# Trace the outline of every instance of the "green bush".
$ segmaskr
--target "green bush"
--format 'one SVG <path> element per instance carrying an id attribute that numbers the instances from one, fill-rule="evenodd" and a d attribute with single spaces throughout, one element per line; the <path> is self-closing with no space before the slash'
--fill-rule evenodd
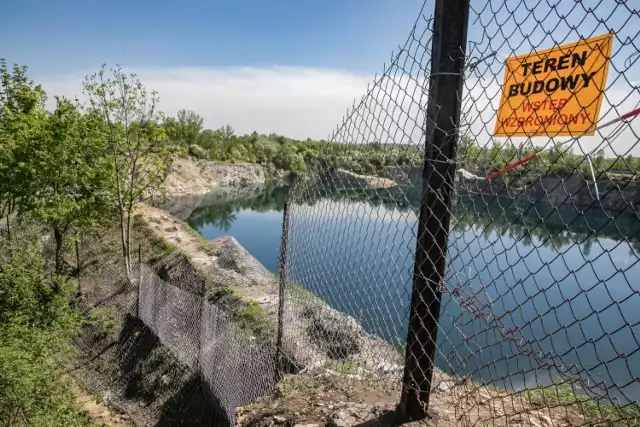
<path id="1" fill-rule="evenodd" d="M 115 309 L 107 307 L 91 310 L 87 318 L 83 323 L 84 327 L 93 329 L 93 335 L 97 341 L 101 341 L 114 334 L 118 325 Z"/>
<path id="2" fill-rule="evenodd" d="M 189 146 L 189 154 L 199 159 L 206 159 L 210 156 L 208 156 L 208 151 L 196 144 L 193 144 Z"/>
<path id="3" fill-rule="evenodd" d="M 231 288 L 222 286 L 215 289 L 209 297 L 208 299 L 210 303 L 215 304 L 224 302 L 227 303 L 231 300 L 236 304 L 240 299 L 236 296 Z"/>
<path id="4" fill-rule="evenodd" d="M 268 330 L 269 324 L 266 314 L 257 301 L 251 301 L 235 309 L 233 316 L 234 320 L 241 330 L 253 333 L 257 333 L 259 334 Z"/>
<path id="5" fill-rule="evenodd" d="M 75 283 L 62 277 L 45 273 L 43 269 L 42 249 L 39 244 L 11 243 L 0 240 L 0 419 L 7 426 L 61 426 L 78 427 L 91 425 L 86 416 L 82 415 L 73 397 L 69 392 L 63 371 L 64 361 L 71 351 L 70 338 L 78 332 L 79 318 L 69 305 L 75 290 Z"/>

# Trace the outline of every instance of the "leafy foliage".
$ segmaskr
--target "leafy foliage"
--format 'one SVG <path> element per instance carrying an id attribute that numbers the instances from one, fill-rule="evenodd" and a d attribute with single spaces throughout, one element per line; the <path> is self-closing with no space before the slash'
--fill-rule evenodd
<path id="1" fill-rule="evenodd" d="M 85 79 L 84 90 L 89 98 L 88 116 L 103 118 L 93 123 L 96 129 L 94 136 L 106 145 L 108 156 L 113 166 L 112 183 L 111 190 L 120 222 L 122 253 L 127 276 L 131 274 L 131 236 L 132 218 L 134 206 L 152 195 L 160 192 L 171 165 L 174 152 L 162 125 L 162 115 L 157 109 L 158 97 L 156 92 L 149 92 L 134 74 L 128 75 L 119 67 L 112 69 L 109 77 L 104 66 L 101 70 Z"/>
<path id="2" fill-rule="evenodd" d="M 4 425 L 13 426 L 31 425 L 36 426 L 87 426 L 91 425 L 86 417 L 81 414 L 73 398 L 67 391 L 67 385 L 62 373 L 63 359 L 70 352 L 69 338 L 76 332 L 79 321 L 68 304 L 76 288 L 73 282 L 60 276 L 52 276 L 45 273 L 42 267 L 43 261 L 38 244 L 14 244 L 4 241 L 0 245 L 0 418 Z"/>
<path id="3" fill-rule="evenodd" d="M 70 231 L 95 227 L 108 218 L 113 210 L 112 198 L 108 191 L 112 169 L 111 164 L 104 155 L 107 147 L 103 140 L 91 137 L 91 120 L 80 113 L 74 104 L 64 99 L 58 98 L 56 110 L 46 118 L 41 137 L 32 141 L 24 150 L 29 160 L 30 173 L 27 180 L 22 184 L 25 190 L 21 196 L 21 209 L 53 228 L 56 244 L 56 269 L 61 270 L 61 254 L 64 238 Z"/>
<path id="4" fill-rule="evenodd" d="M 37 141 L 42 137 L 47 114 L 44 108 L 46 97 L 42 88 L 27 78 L 27 68 L 15 65 L 11 71 L 3 58 L 0 62 L 0 177 L 0 216 L 8 215 L 15 210 L 26 190 L 24 186 L 37 170 L 30 163 L 28 148 L 32 142 Z"/>
<path id="5" fill-rule="evenodd" d="M 208 154 L 206 150 L 196 144 L 193 144 L 189 146 L 189 154 L 199 159 L 204 159 L 208 158 Z"/>
<path id="6" fill-rule="evenodd" d="M 191 110 L 179 110 L 176 118 L 170 117 L 166 118 L 163 124 L 168 138 L 175 143 L 189 147 L 198 142 L 198 137 L 203 126 L 203 118 Z"/>

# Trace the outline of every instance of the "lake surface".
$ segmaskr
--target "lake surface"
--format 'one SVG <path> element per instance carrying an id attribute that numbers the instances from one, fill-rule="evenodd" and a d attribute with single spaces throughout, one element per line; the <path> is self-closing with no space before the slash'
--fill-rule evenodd
<path id="1" fill-rule="evenodd" d="M 439 323 L 437 365 L 445 371 L 463 373 L 495 386 L 516 389 L 557 382 L 563 378 L 580 379 L 582 385 L 593 393 L 636 402 L 640 400 L 640 310 L 640 224 L 633 215 L 617 219 L 615 224 L 601 211 L 592 210 L 578 216 L 573 210 L 557 211 L 542 205 L 512 206 L 506 200 L 458 199 L 451 229 L 446 284 Z M 386 201 L 374 194 L 344 194 L 336 196 L 313 190 L 313 195 L 291 207 L 288 271 L 291 277 L 338 309 L 355 317 L 371 332 L 400 346 L 406 339 L 417 222 L 417 199 L 400 204 Z M 270 270 L 276 272 L 281 239 L 282 211 L 288 188 L 268 185 L 247 195 L 231 192 L 210 202 L 204 202 L 189 214 L 188 222 L 208 240 L 230 234 Z"/>

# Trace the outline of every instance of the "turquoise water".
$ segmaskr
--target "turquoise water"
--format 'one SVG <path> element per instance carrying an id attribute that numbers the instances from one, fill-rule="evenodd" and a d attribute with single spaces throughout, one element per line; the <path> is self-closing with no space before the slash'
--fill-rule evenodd
<path id="1" fill-rule="evenodd" d="M 454 210 L 457 220 L 451 227 L 446 284 L 439 323 L 437 365 L 444 370 L 466 374 L 490 384 L 511 389 L 547 384 L 560 378 L 580 378 L 584 386 L 594 392 L 637 402 L 640 396 L 640 349 L 640 284 L 638 220 L 632 216 L 619 217 L 615 224 L 601 211 L 592 210 L 578 216 L 574 211 L 557 211 L 541 205 L 505 206 L 503 200 L 459 199 Z M 415 203 L 405 203 L 400 207 L 369 194 L 353 194 L 333 197 L 319 195 L 291 207 L 288 274 L 334 307 L 356 317 L 367 330 L 401 346 L 406 338 L 417 217 Z M 195 209 L 187 221 L 207 239 L 231 234 L 269 269 L 276 272 L 281 238 L 282 210 L 288 188 L 267 186 L 257 197 L 225 201 Z"/>

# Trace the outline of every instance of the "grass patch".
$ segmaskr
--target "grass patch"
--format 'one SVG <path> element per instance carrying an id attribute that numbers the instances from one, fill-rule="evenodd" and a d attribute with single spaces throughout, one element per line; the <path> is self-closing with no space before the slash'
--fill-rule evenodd
<path id="1" fill-rule="evenodd" d="M 174 253 L 180 251 L 178 247 L 157 236 L 151 228 L 148 223 L 141 214 L 135 214 L 133 220 L 133 230 L 139 235 L 140 239 L 143 262 L 146 263 L 154 263 L 171 255 Z M 132 251 L 137 251 L 137 247 L 132 247 Z"/>
<path id="2" fill-rule="evenodd" d="M 94 339 L 98 341 L 104 341 L 107 337 L 115 335 L 119 324 L 115 310 L 113 307 L 101 307 L 90 310 L 86 319 L 83 320 L 82 326 L 91 329 Z"/>
<path id="3" fill-rule="evenodd" d="M 214 249 L 204 237 L 196 231 L 196 230 L 189 226 L 187 226 L 188 231 L 190 235 L 191 235 L 198 240 L 202 250 L 208 255 L 210 256 L 214 256 L 216 251 Z"/>
<path id="4" fill-rule="evenodd" d="M 233 316 L 234 320 L 240 329 L 260 334 L 265 332 L 271 328 L 267 318 L 266 314 L 260 305 L 255 301 L 251 301 L 237 308 L 235 311 Z"/>
<path id="5" fill-rule="evenodd" d="M 535 406 L 546 407 L 550 406 L 577 405 L 587 421 L 603 421 L 613 423 L 612 425 L 640 426 L 640 405 L 636 404 L 618 405 L 607 402 L 601 402 L 581 392 L 579 387 L 563 384 L 554 387 L 542 388 L 527 391 L 525 398 L 528 402 Z"/>
<path id="6" fill-rule="evenodd" d="M 285 397 L 290 395 L 296 392 L 300 389 L 300 385 L 298 383 L 298 378 L 296 375 L 289 374 L 285 375 L 277 386 L 276 393 L 275 397 Z"/>
<path id="7" fill-rule="evenodd" d="M 355 362 L 349 361 L 343 361 L 333 360 L 329 359 L 325 364 L 325 368 L 329 369 L 336 372 L 343 374 L 354 374 L 358 373 L 358 366 Z"/>
<path id="8" fill-rule="evenodd" d="M 242 301 L 240 297 L 236 295 L 234 291 L 230 288 L 225 286 L 219 286 L 212 292 L 208 299 L 210 303 L 214 304 L 218 304 L 227 306 L 231 306 L 239 303 Z"/>
<path id="9" fill-rule="evenodd" d="M 154 263 L 158 261 L 168 257 L 176 252 L 180 251 L 176 246 L 160 238 L 155 238 L 155 237 L 151 240 L 151 244 L 147 253 L 143 255 L 148 263 Z"/>
<path id="10" fill-rule="evenodd" d="M 230 288 L 225 286 L 219 286 L 214 289 L 208 298 L 209 302 L 226 308 L 231 315 L 233 321 L 239 329 L 250 334 L 267 335 L 273 333 L 273 327 L 262 307 L 255 301 L 245 301 Z"/>

